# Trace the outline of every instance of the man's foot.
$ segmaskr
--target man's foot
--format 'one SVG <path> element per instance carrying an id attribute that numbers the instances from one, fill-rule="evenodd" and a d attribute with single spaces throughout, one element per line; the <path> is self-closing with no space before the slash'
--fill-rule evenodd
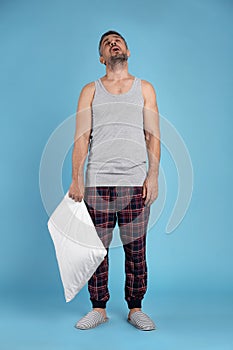
<path id="1" fill-rule="evenodd" d="M 82 330 L 85 330 L 97 327 L 98 326 L 103 323 L 107 322 L 109 320 L 104 309 L 100 310 L 98 309 L 94 309 L 91 311 L 76 323 L 75 327 Z"/>
<path id="2" fill-rule="evenodd" d="M 156 328 L 155 324 L 154 323 L 151 318 L 140 310 L 142 309 L 137 309 L 137 311 L 130 311 L 129 315 L 128 316 L 128 322 L 132 324 L 135 327 L 139 329 L 144 331 L 151 330 L 155 330 Z"/>

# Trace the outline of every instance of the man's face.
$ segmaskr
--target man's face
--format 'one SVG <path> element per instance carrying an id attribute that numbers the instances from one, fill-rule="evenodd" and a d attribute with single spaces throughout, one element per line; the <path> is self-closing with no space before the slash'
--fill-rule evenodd
<path id="1" fill-rule="evenodd" d="M 120 59 L 127 60 L 130 54 L 130 53 L 126 46 L 124 41 L 120 36 L 113 34 L 105 37 L 102 42 L 100 50 L 101 50 L 101 55 L 100 59 L 101 63 L 103 63 L 110 59 L 111 60 L 116 60 Z"/>

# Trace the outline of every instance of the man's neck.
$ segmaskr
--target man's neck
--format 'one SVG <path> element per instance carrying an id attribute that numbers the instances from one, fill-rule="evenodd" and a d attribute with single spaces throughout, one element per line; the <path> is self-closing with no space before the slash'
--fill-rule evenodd
<path id="1" fill-rule="evenodd" d="M 115 81 L 124 79 L 130 77 L 130 75 L 128 71 L 128 66 L 127 61 L 125 65 L 124 63 L 124 66 L 120 65 L 116 65 L 113 69 L 111 68 L 107 65 L 106 68 L 106 73 L 105 78 L 108 80 L 115 80 Z"/>

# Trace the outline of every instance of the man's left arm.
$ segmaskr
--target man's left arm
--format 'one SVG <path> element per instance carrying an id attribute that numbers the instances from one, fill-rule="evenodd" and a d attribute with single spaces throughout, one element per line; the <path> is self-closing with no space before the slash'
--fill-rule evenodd
<path id="1" fill-rule="evenodd" d="M 156 93 L 154 87 L 148 82 L 142 79 L 142 89 L 144 100 L 144 109 L 143 113 L 144 121 L 144 131 L 147 149 L 149 164 L 147 176 L 143 184 L 143 197 L 145 200 L 145 205 L 149 206 L 153 203 L 158 196 L 158 182 L 159 168 L 161 148 L 160 141 L 159 113 L 157 104 Z"/>

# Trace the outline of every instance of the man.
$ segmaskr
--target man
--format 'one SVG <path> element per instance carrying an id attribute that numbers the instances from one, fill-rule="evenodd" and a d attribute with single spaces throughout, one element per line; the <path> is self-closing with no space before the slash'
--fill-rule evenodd
<path id="1" fill-rule="evenodd" d="M 112 237 L 112 233 L 117 219 L 125 255 L 125 298 L 129 309 L 128 320 L 132 325 L 141 330 L 155 330 L 155 324 L 142 310 L 142 300 L 146 292 L 147 284 L 146 243 L 146 233 L 151 205 L 158 196 L 158 180 L 160 156 L 160 142 L 159 115 L 154 88 L 150 83 L 133 76 L 128 71 L 128 60 L 130 53 L 125 39 L 117 32 L 112 30 L 103 34 L 99 43 L 100 62 L 106 66 L 106 72 L 105 76 L 83 87 L 78 101 L 75 139 L 72 158 L 72 181 L 69 191 L 69 196 L 76 201 L 84 200 L 98 234 L 106 248 L 108 253 Z M 76 328 L 83 329 L 93 328 L 107 321 L 106 304 L 110 297 L 108 289 L 108 254 L 88 282 L 88 288 L 93 309 L 76 324 Z M 89 149 L 89 153 L 85 186 L 84 183 L 84 164 Z M 149 162 L 148 171 L 146 167 L 146 161 L 147 155 Z"/>

